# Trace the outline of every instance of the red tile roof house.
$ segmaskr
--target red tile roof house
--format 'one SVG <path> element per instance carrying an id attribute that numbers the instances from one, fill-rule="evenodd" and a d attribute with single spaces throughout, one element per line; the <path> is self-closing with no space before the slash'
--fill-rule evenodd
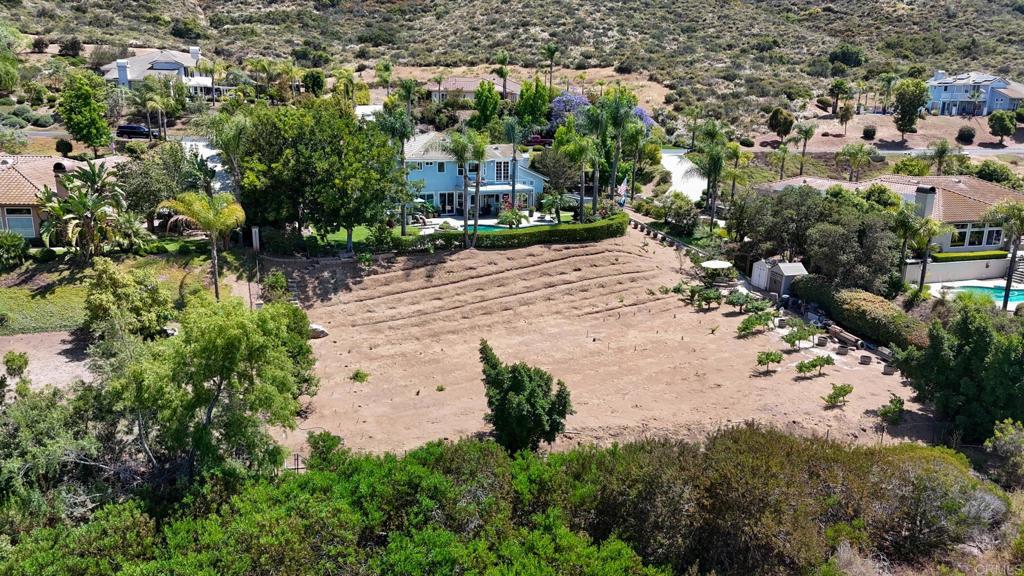
<path id="1" fill-rule="evenodd" d="M 492 82 L 500 95 L 502 93 L 503 80 L 495 75 L 486 77 L 455 77 L 445 78 L 439 87 L 436 82 L 427 83 L 426 88 L 432 101 L 441 102 L 451 98 L 466 99 L 472 99 L 474 93 L 481 83 L 486 80 Z M 521 90 L 521 84 L 509 78 L 505 83 L 507 93 L 506 99 L 512 102 L 517 101 Z"/>
<path id="2" fill-rule="evenodd" d="M 31 241 L 39 239 L 39 225 L 46 217 L 37 195 L 46 185 L 64 197 L 68 192 L 62 181 L 67 174 L 85 166 L 85 162 L 56 157 L 23 155 L 16 156 L 0 155 L 0 229 L 13 231 Z M 124 160 L 122 157 L 110 157 L 99 160 L 111 166 Z"/>
<path id="3" fill-rule="evenodd" d="M 926 283 L 999 278 L 1005 277 L 1009 261 L 1005 254 L 999 254 L 989 259 L 972 260 L 971 253 L 1005 250 L 1008 243 L 1000 226 L 987 224 L 982 221 L 984 213 L 1002 200 L 1024 201 L 1024 194 L 1003 186 L 971 176 L 932 176 L 918 177 L 895 175 L 886 175 L 871 180 L 855 182 L 809 177 L 795 177 L 767 184 L 761 192 L 776 193 L 789 186 L 809 186 L 821 191 L 837 185 L 848 189 L 862 190 L 873 184 L 884 185 L 900 196 L 904 201 L 913 203 L 919 216 L 929 217 L 953 226 L 954 231 L 935 239 L 939 252 L 951 255 L 934 258 L 927 271 Z M 905 277 L 916 284 L 920 273 L 920 263 L 907 265 Z M 955 253 L 961 253 L 966 260 L 952 261 Z"/>

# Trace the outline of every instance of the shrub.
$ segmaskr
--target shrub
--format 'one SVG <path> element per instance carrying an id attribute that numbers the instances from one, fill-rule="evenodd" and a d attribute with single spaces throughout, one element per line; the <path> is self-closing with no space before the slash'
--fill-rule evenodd
<path id="1" fill-rule="evenodd" d="M 875 139 L 877 131 L 877 127 L 874 125 L 866 125 L 863 127 L 862 134 L 864 139 L 871 140 Z"/>
<path id="2" fill-rule="evenodd" d="M 826 96 L 821 96 L 816 99 L 817 106 L 825 110 L 830 110 L 832 105 L 832 99 Z"/>
<path id="3" fill-rule="evenodd" d="M 34 127 L 45 128 L 52 126 L 55 122 L 52 116 L 48 114 L 40 114 L 33 119 L 31 123 Z"/>
<path id="4" fill-rule="evenodd" d="M 38 36 L 33 39 L 32 44 L 32 52 L 37 53 L 44 53 L 47 49 L 49 45 L 49 41 L 46 37 L 42 36 Z"/>
<path id="5" fill-rule="evenodd" d="M 794 291 L 799 298 L 818 304 L 837 322 L 859 337 L 886 345 L 923 347 L 927 345 L 927 328 L 924 323 L 908 315 L 902 310 L 884 298 L 861 290 L 849 289 L 836 292 L 833 288 L 823 277 L 816 275 L 806 275 L 795 280 L 793 286 Z"/>
<path id="6" fill-rule="evenodd" d="M 774 312 L 767 311 L 752 314 L 744 319 L 737 328 L 738 336 L 745 336 L 750 335 L 759 330 L 763 330 L 770 326 L 775 316 Z"/>
<path id="7" fill-rule="evenodd" d="M 28 255 L 28 245 L 24 238 L 15 232 L 7 231 L 0 231 L 0 270 L 6 271 L 20 266 L 26 259 Z"/>
<path id="8" fill-rule="evenodd" d="M 822 399 L 826 404 L 827 407 L 836 407 L 846 403 L 846 397 L 855 390 L 851 384 L 832 384 L 832 391 L 826 396 L 822 397 Z"/>
<path id="9" fill-rule="evenodd" d="M 741 146 L 749 148 L 755 146 L 755 141 L 748 136 L 741 136 L 738 141 Z"/>
<path id="10" fill-rule="evenodd" d="M 261 228 L 261 245 L 270 255 L 285 256 L 290 256 L 304 252 L 305 244 L 301 232 L 296 229 L 290 229 L 283 231 L 278 229 L 268 228 Z"/>
<path id="11" fill-rule="evenodd" d="M 479 353 L 483 371 L 485 391 L 489 410 L 484 420 L 493 426 L 496 441 L 511 453 L 527 450 L 537 450 L 541 442 L 552 443 L 565 428 L 564 419 L 573 412 L 568 389 L 560 379 L 556 383 L 548 372 L 521 362 L 509 365 L 499 359 L 485 340 L 481 340 Z"/>
<path id="12" fill-rule="evenodd" d="M 975 174 L 979 179 L 1006 185 L 1010 185 L 1015 182 L 1017 178 L 1013 171 L 1008 165 L 996 160 L 986 159 L 977 167 Z"/>
<path id="13" fill-rule="evenodd" d="M 956 252 L 940 252 L 932 254 L 931 259 L 935 262 L 951 262 L 998 259 L 1005 259 L 1008 255 L 1008 251 L 998 250 L 987 250 L 989 251 L 969 252 L 958 253 Z"/>
<path id="14" fill-rule="evenodd" d="M 365 383 L 371 375 L 360 368 L 357 368 L 350 377 L 350 381 L 351 380 L 358 383 Z"/>
<path id="15" fill-rule="evenodd" d="M 44 247 L 44 248 L 37 250 L 32 256 L 35 261 L 39 263 L 45 263 L 55 261 L 58 255 L 56 251 L 48 247 Z"/>
<path id="16" fill-rule="evenodd" d="M 14 116 L 8 116 L 3 120 L 1 124 L 6 127 L 10 128 L 19 129 L 23 129 L 27 127 L 28 123 L 24 120 L 18 117 Z"/>
<path id="17" fill-rule="evenodd" d="M 20 118 L 24 119 L 30 115 L 33 111 L 31 107 L 27 105 L 17 105 L 11 112 L 11 114 Z"/>
<path id="18" fill-rule="evenodd" d="M 0 106 L 14 106 L 15 102 L 11 97 L 7 96 L 2 96 L 4 97 L 0 97 Z"/>
<path id="19" fill-rule="evenodd" d="M 181 242 L 178 246 L 176 250 L 176 254 L 180 256 L 190 256 L 193 252 L 191 244 L 185 242 Z"/>
<path id="20" fill-rule="evenodd" d="M 996 423 L 993 430 L 993 435 L 984 442 L 985 450 L 995 456 L 997 462 L 993 469 L 993 475 L 1003 486 L 1014 487 L 1024 484 L 1024 425 L 1011 419 L 1006 419 Z"/>
<path id="21" fill-rule="evenodd" d="M 959 127 L 956 137 L 956 140 L 961 143 L 965 144 L 969 144 L 973 143 L 976 135 L 976 131 L 973 127 L 966 125 Z"/>
<path id="22" fill-rule="evenodd" d="M 762 313 L 767 311 L 773 306 L 769 300 L 761 298 L 753 298 L 746 304 L 745 311 L 752 314 Z"/>
<path id="23" fill-rule="evenodd" d="M 478 236 L 476 247 L 480 249 L 501 249 L 526 247 L 541 244 L 584 242 L 593 242 L 624 235 L 628 226 L 628 215 L 621 212 L 608 218 L 584 224 L 565 224 L 546 226 L 537 226 L 492 232 Z M 418 236 L 394 237 L 395 247 L 403 251 L 435 249 L 453 249 L 462 245 L 462 233 L 454 231 L 438 231 L 433 234 Z"/>
<path id="24" fill-rule="evenodd" d="M 905 403 L 903 399 L 894 393 L 890 393 L 890 398 L 889 402 L 878 409 L 878 414 L 881 419 L 887 423 L 893 425 L 899 424 L 902 419 Z"/>
<path id="25" fill-rule="evenodd" d="M 816 370 L 818 377 L 822 375 L 823 368 L 827 366 L 833 366 L 835 362 L 831 355 L 823 355 L 810 360 L 802 361 L 798 362 L 796 369 L 799 374 L 804 375 L 812 373 Z"/>
<path id="26" fill-rule="evenodd" d="M 171 301 L 153 274 L 146 270 L 122 271 L 109 259 L 100 257 L 94 260 L 94 276 L 89 284 L 85 303 L 86 313 L 85 328 L 102 333 L 108 321 L 117 320 L 120 330 L 147 338 L 157 337 L 172 316 Z"/>
<path id="27" fill-rule="evenodd" d="M 154 243 L 148 249 L 148 253 L 156 255 L 165 254 L 169 254 L 169 249 L 165 244 L 159 243 Z"/>
<path id="28" fill-rule="evenodd" d="M 911 156 L 907 156 L 896 162 L 893 167 L 893 172 L 896 174 L 911 176 L 926 176 L 930 171 L 930 166 L 925 160 Z"/>
<path id="29" fill-rule="evenodd" d="M 63 156 L 69 155 L 73 150 L 73 144 L 69 140 L 61 138 L 57 140 L 55 147 L 56 152 L 57 152 Z"/>
<path id="30" fill-rule="evenodd" d="M 744 311 L 744 307 L 748 305 L 753 298 L 749 293 L 736 290 L 728 295 L 725 300 L 726 304 L 738 309 L 738 311 L 742 313 Z"/>
<path id="31" fill-rule="evenodd" d="M 60 39 L 58 43 L 59 47 L 58 54 L 64 56 L 77 57 L 80 55 L 83 45 L 82 41 L 76 36 L 68 36 Z"/>
<path id="32" fill-rule="evenodd" d="M 29 362 L 28 354 L 24 352 L 17 352 L 12 350 L 5 353 L 3 360 L 7 377 L 20 379 L 24 374 L 27 369 Z"/>
<path id="33" fill-rule="evenodd" d="M 279 270 L 275 270 L 263 278 L 261 285 L 261 291 L 262 299 L 266 302 L 288 301 L 290 297 L 288 286 L 287 278 L 283 272 Z"/>
<path id="34" fill-rule="evenodd" d="M 758 366 L 764 366 L 766 372 L 770 370 L 770 364 L 780 364 L 783 359 L 782 353 L 778 351 L 761 351 L 763 352 L 758 352 L 756 360 Z"/>

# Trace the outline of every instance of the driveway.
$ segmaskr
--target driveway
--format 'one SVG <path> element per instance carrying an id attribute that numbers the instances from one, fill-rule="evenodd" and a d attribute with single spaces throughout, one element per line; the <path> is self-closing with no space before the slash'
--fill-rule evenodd
<path id="1" fill-rule="evenodd" d="M 698 201 L 707 186 L 707 181 L 699 175 L 691 172 L 694 167 L 694 163 L 685 157 L 687 151 L 683 149 L 663 149 L 661 165 L 672 174 L 670 191 L 677 191 L 681 192 L 694 202 Z"/>

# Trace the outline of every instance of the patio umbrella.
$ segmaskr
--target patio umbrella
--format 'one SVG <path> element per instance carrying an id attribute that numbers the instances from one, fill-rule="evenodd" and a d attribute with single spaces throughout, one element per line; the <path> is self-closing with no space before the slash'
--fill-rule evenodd
<path id="1" fill-rule="evenodd" d="M 701 266 L 708 269 L 715 270 L 721 270 L 730 268 L 733 266 L 730 262 L 719 260 L 710 260 L 702 263 Z"/>

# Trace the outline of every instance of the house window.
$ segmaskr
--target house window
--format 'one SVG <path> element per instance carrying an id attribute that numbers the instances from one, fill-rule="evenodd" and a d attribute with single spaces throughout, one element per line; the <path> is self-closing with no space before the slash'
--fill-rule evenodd
<path id="1" fill-rule="evenodd" d="M 31 238 L 35 237 L 35 231 L 34 220 L 32 216 L 32 212 L 30 208 L 8 208 L 4 210 L 6 211 L 7 229 L 20 235 L 24 238 Z"/>
<path id="2" fill-rule="evenodd" d="M 463 166 L 459 165 L 457 168 L 457 174 L 460 178 L 461 177 L 465 175 L 465 171 Z"/>
<path id="3" fill-rule="evenodd" d="M 975 229 L 973 225 L 968 236 L 968 246 L 980 246 L 983 244 L 984 236 L 984 228 Z"/>
<path id="4" fill-rule="evenodd" d="M 495 164 L 495 180 L 500 181 L 506 181 L 510 180 L 510 161 L 497 161 Z"/>
<path id="5" fill-rule="evenodd" d="M 998 245 L 1002 243 L 1002 230 L 998 228 L 997 228 L 987 230 L 986 243 L 988 245 Z"/>
<path id="6" fill-rule="evenodd" d="M 479 172 L 480 164 L 478 163 L 474 163 L 469 165 L 469 173 L 472 174 L 476 174 Z"/>
<path id="7" fill-rule="evenodd" d="M 438 162 L 437 165 L 437 172 L 440 173 L 444 173 L 446 170 L 446 163 L 444 162 Z"/>
<path id="8" fill-rule="evenodd" d="M 966 224 L 959 224 L 955 226 L 955 231 L 951 234 L 950 247 L 963 247 L 965 244 L 966 236 L 969 226 Z"/>
<path id="9" fill-rule="evenodd" d="M 423 166 L 424 165 L 420 162 L 413 162 L 409 164 L 410 170 L 422 170 Z"/>

